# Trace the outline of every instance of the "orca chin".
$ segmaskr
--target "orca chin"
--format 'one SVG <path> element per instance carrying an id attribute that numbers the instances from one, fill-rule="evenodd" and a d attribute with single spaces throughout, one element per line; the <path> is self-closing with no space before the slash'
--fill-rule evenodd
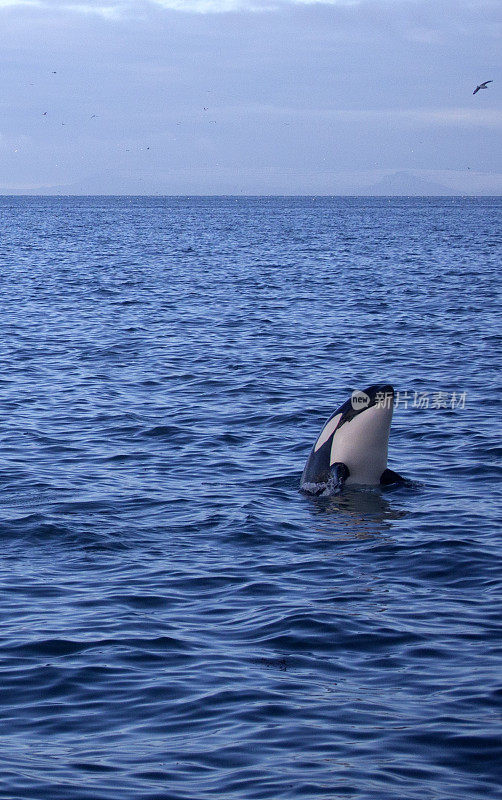
<path id="1" fill-rule="evenodd" d="M 389 384 L 374 384 L 361 391 L 354 391 L 349 399 L 333 412 L 326 422 L 313 446 L 302 475 L 300 487 L 302 491 L 316 495 L 330 495 L 339 493 L 344 485 L 383 486 L 392 484 L 411 485 L 409 481 L 387 468 L 388 446 L 394 399 L 394 388 Z"/>

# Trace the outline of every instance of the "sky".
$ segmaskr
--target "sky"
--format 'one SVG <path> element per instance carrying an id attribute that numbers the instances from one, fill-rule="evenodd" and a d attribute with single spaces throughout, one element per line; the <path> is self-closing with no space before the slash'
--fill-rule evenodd
<path id="1" fill-rule="evenodd" d="M 0 194 L 345 194 L 386 193 L 502 194 L 502 3 L 496 0 L 185 0 L 0 0 Z M 493 79 L 487 90 L 472 94 L 477 83 Z"/>

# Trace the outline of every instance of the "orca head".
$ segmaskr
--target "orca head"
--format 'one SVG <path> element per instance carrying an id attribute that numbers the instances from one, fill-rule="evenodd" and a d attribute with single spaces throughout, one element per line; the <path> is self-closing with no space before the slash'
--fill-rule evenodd
<path id="1" fill-rule="evenodd" d="M 385 485 L 396 482 L 402 485 L 411 485 L 403 477 L 387 468 L 388 445 L 394 400 L 394 390 L 391 385 L 382 383 L 369 386 L 363 391 L 353 392 L 351 397 L 332 414 L 323 427 L 319 436 L 312 448 L 301 477 L 300 488 L 307 493 L 314 494 L 338 493 L 345 483 L 370 486 Z"/>
<path id="2" fill-rule="evenodd" d="M 330 465 L 343 462 L 348 468 L 350 473 L 346 484 L 378 485 L 383 472 L 387 468 L 388 444 L 393 411 L 394 389 L 390 384 L 374 384 L 361 391 L 353 392 L 351 398 L 337 410 L 326 427 L 330 426 L 333 432 L 330 455 Z"/>

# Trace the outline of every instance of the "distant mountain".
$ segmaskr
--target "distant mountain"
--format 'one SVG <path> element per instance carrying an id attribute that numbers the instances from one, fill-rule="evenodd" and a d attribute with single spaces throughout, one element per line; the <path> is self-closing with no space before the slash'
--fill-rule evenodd
<path id="1" fill-rule="evenodd" d="M 79 181 L 66 184 L 41 187 L 34 193 L 38 195 L 69 196 L 74 195 L 81 196 L 124 195 L 129 196 L 151 194 L 145 186 L 145 181 L 118 175 L 105 176 L 97 175 L 92 175 Z"/>
<path id="2" fill-rule="evenodd" d="M 404 171 L 400 171 L 386 176 L 377 182 L 369 186 L 360 192 L 361 194 L 377 196 L 451 196 L 459 193 L 450 188 L 442 185 L 414 175 Z"/>

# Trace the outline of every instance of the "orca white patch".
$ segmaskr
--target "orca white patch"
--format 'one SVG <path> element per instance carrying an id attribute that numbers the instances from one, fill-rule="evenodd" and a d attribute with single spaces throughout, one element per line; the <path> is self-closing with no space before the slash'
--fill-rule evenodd
<path id="1" fill-rule="evenodd" d="M 315 452 L 328 440 L 335 430 L 343 414 L 338 414 L 328 421 L 325 427 L 322 431 L 315 445 Z"/>
<path id="2" fill-rule="evenodd" d="M 381 405 L 375 405 L 371 406 L 344 423 L 336 432 L 333 438 L 330 457 L 330 465 L 337 463 L 345 463 L 351 473 L 346 482 L 367 485 L 377 485 L 387 465 L 389 435 L 393 409 L 391 404 L 388 408 Z"/>

